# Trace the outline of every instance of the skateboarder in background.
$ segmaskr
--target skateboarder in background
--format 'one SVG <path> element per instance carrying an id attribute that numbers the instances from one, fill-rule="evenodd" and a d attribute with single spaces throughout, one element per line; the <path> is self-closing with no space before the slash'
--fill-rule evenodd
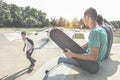
<path id="1" fill-rule="evenodd" d="M 97 27 L 97 23 L 96 25 L 97 19 L 97 11 L 93 8 L 88 8 L 84 13 L 84 21 L 85 25 L 89 27 L 91 31 L 88 38 L 88 44 L 85 46 L 83 47 L 86 47 L 88 45 L 86 53 L 78 53 L 80 54 L 75 53 L 68 49 L 66 49 L 65 55 L 69 58 L 60 57 L 58 61 L 58 64 L 62 62 L 63 62 L 79 66 L 81 68 L 87 71 L 87 72 L 94 73 L 98 72 L 99 68 L 99 64 L 104 60 L 106 54 L 107 48 L 107 43 L 108 43 L 107 39 L 107 35 L 106 31 L 102 28 L 101 27 Z M 71 58 L 76 58 L 80 60 L 76 62 L 74 59 Z"/>
<path id="2" fill-rule="evenodd" d="M 26 56 L 28 60 L 29 60 L 31 64 L 30 64 L 29 68 L 33 68 L 35 65 L 36 60 L 31 57 L 34 50 L 34 45 L 33 40 L 30 39 L 26 37 L 26 32 L 21 32 L 22 40 L 24 41 L 24 45 L 23 50 L 24 52 L 26 47 Z"/>

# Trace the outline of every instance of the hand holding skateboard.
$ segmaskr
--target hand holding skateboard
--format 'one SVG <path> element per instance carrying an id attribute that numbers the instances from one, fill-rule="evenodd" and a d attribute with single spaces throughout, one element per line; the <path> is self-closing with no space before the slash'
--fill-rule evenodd
<path id="1" fill-rule="evenodd" d="M 65 47 L 65 51 L 64 52 L 67 57 L 73 57 L 73 52 L 70 50 L 66 48 Z"/>
<path id="2" fill-rule="evenodd" d="M 25 52 L 25 48 L 23 48 L 23 52 Z"/>

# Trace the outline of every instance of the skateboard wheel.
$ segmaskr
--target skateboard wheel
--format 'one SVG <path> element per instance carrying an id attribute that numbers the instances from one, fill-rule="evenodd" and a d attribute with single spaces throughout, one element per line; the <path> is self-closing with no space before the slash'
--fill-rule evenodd
<path id="1" fill-rule="evenodd" d="M 49 71 L 47 70 L 45 71 L 46 75 Z"/>

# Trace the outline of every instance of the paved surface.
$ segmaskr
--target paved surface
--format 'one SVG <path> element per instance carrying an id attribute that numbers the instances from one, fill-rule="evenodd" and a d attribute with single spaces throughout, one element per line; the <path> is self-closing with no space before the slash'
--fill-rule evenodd
<path id="1" fill-rule="evenodd" d="M 0 34 L 0 41 L 7 41 L 7 38 L 2 34 Z"/>
<path id="2" fill-rule="evenodd" d="M 45 63 L 49 60 L 58 56 L 62 54 L 59 54 L 60 50 L 56 48 L 51 48 L 53 49 L 48 48 L 42 49 L 44 48 L 40 49 L 35 49 L 34 54 L 32 55 L 37 61 L 33 71 L 31 72 L 27 72 L 29 71 L 25 70 L 30 64 L 28 60 L 26 58 L 26 53 L 22 51 L 23 45 L 23 44 L 22 40 L 18 40 L 10 42 L 6 41 L 2 41 L 2 43 L 0 40 L 0 45 L 3 45 L 1 46 L 0 47 L 0 55 L 1 53 L 0 60 L 0 79 L 3 78 L 6 80 L 24 80 L 29 77 L 33 74 Z"/>
<path id="3" fill-rule="evenodd" d="M 49 60 L 62 54 L 59 54 L 60 50 L 61 49 L 55 48 L 47 48 L 35 49 L 33 55 L 32 55 L 37 61 L 33 71 L 31 72 L 30 73 L 27 69 L 30 64 L 28 60 L 26 58 L 26 53 L 22 51 L 24 44 L 22 40 L 21 39 L 17 39 L 17 37 L 15 40 L 9 41 L 8 40 L 4 35 L 5 33 L 6 35 L 5 30 L 3 34 L 1 31 L 0 40 L 1 40 L 0 43 L 1 47 L 0 45 L 0 80 L 2 79 L 3 80 L 24 80 L 31 76 L 33 74 L 45 63 Z M 40 41 L 38 45 L 37 41 L 47 37 L 45 36 L 47 36 L 45 32 L 41 32 L 43 33 L 38 33 L 41 35 L 34 35 L 34 34 L 29 36 L 30 38 L 34 40 L 35 43 L 37 43 L 36 47 L 41 46 L 41 45 Z M 12 31 L 8 32 L 7 33 L 7 34 L 12 33 L 14 32 Z M 15 34 L 10 35 L 13 37 L 14 35 Z"/>
<path id="4" fill-rule="evenodd" d="M 63 55 L 62 51 L 53 43 L 55 42 L 49 41 L 44 47 L 40 49 L 37 49 L 35 50 L 33 55 L 32 55 L 37 61 L 33 71 L 31 72 L 28 71 L 27 68 L 29 65 L 29 61 L 26 59 L 25 52 L 22 51 L 23 45 L 23 43 L 21 39 L 20 39 L 9 41 L 5 39 L 7 38 L 2 35 L 0 35 L 0 55 L 0 80 L 35 80 L 43 80 L 39 78 L 42 76 L 43 72 L 41 72 L 41 68 L 44 72 L 44 68 L 45 69 L 49 69 L 55 65 L 58 57 Z M 120 45 L 116 44 L 114 44 L 112 48 L 111 54 L 111 58 L 107 60 L 104 61 L 100 66 L 100 70 L 97 74 L 93 75 L 90 74 L 81 69 L 79 69 L 76 67 L 71 67 L 70 69 L 69 65 L 64 65 L 66 69 L 69 68 L 67 74 L 62 74 L 62 73 L 54 75 L 49 78 L 54 79 L 57 77 L 63 76 L 67 76 L 63 78 L 65 79 L 63 80 L 118 80 L 120 79 L 119 74 L 120 76 Z M 33 39 L 36 42 L 41 39 L 47 37 L 46 34 L 41 32 L 42 36 L 38 35 L 35 36 L 34 34 L 30 36 L 29 37 Z M 51 65 L 45 64 L 46 62 L 51 63 L 51 61 L 49 62 L 47 61 L 54 59 L 52 58 L 56 58 L 56 60 L 53 60 Z M 85 41 L 81 42 L 81 41 L 77 39 L 76 41 L 82 45 L 81 43 L 85 43 L 83 42 Z M 46 68 L 44 66 L 44 64 L 47 65 Z M 36 78 L 37 79 L 32 79 L 32 77 Z M 36 45 L 37 48 L 40 45 Z"/>
<path id="5" fill-rule="evenodd" d="M 49 75 L 47 80 L 119 80 L 120 76 L 119 78 L 120 70 L 120 52 L 119 54 L 120 50 L 120 45 L 116 45 L 115 43 L 112 47 L 112 49 L 111 54 L 109 59 L 105 60 L 104 61 L 100 66 L 100 69 L 98 73 L 94 74 L 87 73 L 87 72 L 75 66 L 71 65 L 63 65 L 65 64 L 58 66 L 52 70 L 53 71 L 49 73 L 51 74 Z M 53 59 L 49 61 L 38 70 L 38 71 L 28 78 L 25 80 L 42 80 L 45 74 L 45 70 L 50 70 L 53 66 L 54 65 L 58 64 L 56 63 L 58 59 L 57 57 L 57 59 Z M 65 69 L 62 68 L 64 67 Z M 61 73 L 62 72 L 64 73 Z"/>

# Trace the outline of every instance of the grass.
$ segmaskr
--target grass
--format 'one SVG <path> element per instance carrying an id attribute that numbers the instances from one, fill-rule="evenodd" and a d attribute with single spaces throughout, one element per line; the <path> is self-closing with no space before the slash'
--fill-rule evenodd
<path id="1" fill-rule="evenodd" d="M 40 28 L 1 28 L 0 28 L 2 30 L 9 30 L 22 31 L 31 32 L 35 32 L 38 31 L 36 30 Z"/>
<path id="2" fill-rule="evenodd" d="M 113 33 L 119 35 L 120 35 L 120 29 L 118 29 Z"/>
<path id="3" fill-rule="evenodd" d="M 118 36 L 114 36 L 113 41 L 113 43 L 118 44 L 120 44 L 120 37 Z M 79 39 L 84 39 L 84 35 L 83 34 L 75 33 L 74 38 Z"/>
<path id="4" fill-rule="evenodd" d="M 84 39 L 84 34 L 75 33 L 74 38 L 79 39 Z"/>
<path id="5" fill-rule="evenodd" d="M 0 30 L 13 30 L 19 33 L 22 33 L 20 32 L 24 31 L 28 34 L 26 35 L 31 35 L 32 33 L 30 32 L 35 32 L 40 28 L 0 28 Z"/>
<path id="6" fill-rule="evenodd" d="M 20 32 L 24 31 L 28 34 L 26 35 L 30 35 L 33 34 L 29 32 L 36 32 L 38 28 L 16 28 L 15 31 L 19 32 L 17 33 L 22 33 Z"/>
<path id="7" fill-rule="evenodd" d="M 18 31 L 22 31 L 31 32 L 36 32 L 38 28 L 17 28 L 14 30 Z"/>
<path id="8" fill-rule="evenodd" d="M 114 36 L 113 43 L 120 44 L 120 29 L 117 29 L 114 33 L 115 35 Z M 117 36 L 116 37 L 116 35 L 117 35 Z"/>
<path id="9" fill-rule="evenodd" d="M 114 36 L 113 43 L 120 44 L 120 37 L 118 37 Z"/>

